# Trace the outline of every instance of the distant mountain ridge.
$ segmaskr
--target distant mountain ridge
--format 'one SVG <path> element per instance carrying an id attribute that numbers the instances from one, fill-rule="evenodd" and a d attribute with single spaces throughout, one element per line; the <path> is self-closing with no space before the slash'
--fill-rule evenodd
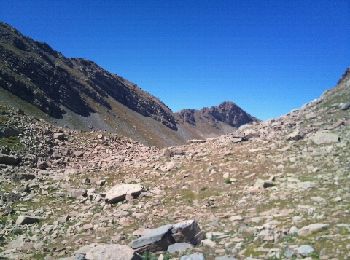
<path id="1" fill-rule="evenodd" d="M 177 120 L 183 123 L 187 123 L 195 126 L 198 121 L 201 120 L 207 121 L 209 123 L 223 122 L 233 127 L 238 127 L 244 124 L 250 123 L 258 120 L 247 113 L 242 109 L 234 103 L 230 101 L 226 101 L 216 106 L 206 107 L 199 110 L 191 109 L 185 109 L 175 113 Z"/>
<path id="2" fill-rule="evenodd" d="M 185 109 L 175 113 L 175 117 L 178 123 L 182 125 L 187 131 L 192 133 L 193 135 L 197 135 L 203 138 L 214 137 L 218 135 L 230 133 L 242 125 L 256 122 L 259 120 L 246 112 L 234 103 L 230 101 L 225 101 L 217 106 L 205 107 L 199 110 L 193 109 Z"/>
<path id="3" fill-rule="evenodd" d="M 180 144 L 194 138 L 204 138 L 226 133 L 243 124 L 257 121 L 232 102 L 225 102 L 217 107 L 205 108 L 201 110 L 183 110 L 178 113 L 174 113 L 159 99 L 144 91 L 135 84 L 115 74 L 108 72 L 92 61 L 80 58 L 66 58 L 59 52 L 52 49 L 48 44 L 36 41 L 23 35 L 17 30 L 5 23 L 0 23 L 0 55 L 1 59 L 0 68 L 0 101 L 16 107 L 23 108 L 27 113 L 37 115 L 57 124 L 76 129 L 87 130 L 91 129 L 117 132 L 149 145 L 163 146 Z"/>

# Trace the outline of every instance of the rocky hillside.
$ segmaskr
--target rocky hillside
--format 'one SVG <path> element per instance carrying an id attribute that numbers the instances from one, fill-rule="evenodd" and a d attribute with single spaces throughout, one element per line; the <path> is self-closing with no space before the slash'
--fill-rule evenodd
<path id="1" fill-rule="evenodd" d="M 1 103 L 20 108 L 26 112 L 62 126 L 67 126 L 73 129 L 92 130 L 106 130 L 110 132 L 117 132 L 148 144 L 161 146 L 172 144 L 182 143 L 186 141 L 176 133 L 177 127 L 172 111 L 159 100 L 142 90 L 134 84 L 117 75 L 108 72 L 93 62 L 84 59 L 66 58 L 60 53 L 54 50 L 47 44 L 35 41 L 23 35 L 15 29 L 4 23 L 0 23 L 0 56 L 2 61 L 0 65 L 0 99 Z"/>
<path id="2" fill-rule="evenodd" d="M 225 134 L 234 131 L 234 129 L 246 124 L 250 124 L 259 121 L 247 113 L 238 106 L 232 102 L 224 102 L 217 106 L 207 107 L 199 110 L 191 109 L 185 109 L 180 111 L 175 114 L 178 123 L 184 126 L 188 130 L 186 131 L 192 132 L 204 138 L 218 136 L 216 135 Z"/>
<path id="3" fill-rule="evenodd" d="M 79 59 L 72 59 L 66 58 L 60 53 L 55 51 L 47 44 L 38 42 L 24 36 L 13 28 L 0 22 L 0 56 L 2 60 L 0 74 L 0 84 L 5 89 L 36 106 L 42 111 L 55 118 L 62 118 L 66 112 L 64 108 L 68 109 L 82 116 L 88 116 L 97 110 L 91 102 L 108 109 L 112 108 L 107 98 L 112 98 L 127 107 L 145 116 L 151 117 L 172 129 L 176 129 L 175 121 L 171 111 L 159 100 L 143 91 L 134 84 L 116 75 L 109 73 L 90 60 Z"/>
<path id="4" fill-rule="evenodd" d="M 75 131 L 59 127 L 26 115 L 21 111 L 1 106 L 0 113 L 0 192 L 0 257 L 11 259 L 193 259 L 346 259 L 350 259 L 350 226 L 349 219 L 350 192 L 349 165 L 350 149 L 350 70 L 347 70 L 336 87 L 326 92 L 318 99 L 277 119 L 240 127 L 230 134 L 196 143 L 163 149 L 151 148 L 112 133 Z"/>
<path id="5" fill-rule="evenodd" d="M 188 139 L 205 137 L 209 133 L 215 136 L 228 131 L 218 131 L 221 126 L 213 122 L 214 126 L 201 124 L 201 127 L 206 126 L 204 136 L 201 131 L 187 127 L 187 123 L 182 120 L 176 121 L 175 115 L 166 105 L 156 98 L 129 81 L 117 75 L 110 73 L 91 61 L 83 59 L 65 57 L 45 43 L 38 42 L 23 35 L 19 31 L 4 23 L 0 23 L 0 103 L 20 108 L 30 114 L 62 126 L 66 126 L 72 129 L 87 130 L 105 130 L 109 132 L 115 132 L 141 142 L 148 145 L 166 146 L 186 143 Z M 247 121 L 246 119 L 240 120 L 241 114 L 237 115 L 231 114 L 227 120 L 236 125 Z M 215 114 L 215 118 L 223 113 L 219 111 Z M 236 112 L 242 113 L 241 109 Z"/>

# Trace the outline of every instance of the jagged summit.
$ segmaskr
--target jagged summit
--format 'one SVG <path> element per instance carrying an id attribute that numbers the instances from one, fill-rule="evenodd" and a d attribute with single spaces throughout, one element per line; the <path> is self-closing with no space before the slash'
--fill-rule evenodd
<path id="1" fill-rule="evenodd" d="M 216 106 L 206 107 L 199 110 L 193 109 L 185 109 L 180 111 L 176 113 L 176 120 L 190 129 L 196 128 L 195 129 L 196 132 L 205 137 L 210 137 L 213 132 L 218 131 L 222 131 L 223 133 L 239 126 L 250 123 L 257 122 L 258 120 L 247 113 L 233 102 L 231 101 L 226 101 Z"/>

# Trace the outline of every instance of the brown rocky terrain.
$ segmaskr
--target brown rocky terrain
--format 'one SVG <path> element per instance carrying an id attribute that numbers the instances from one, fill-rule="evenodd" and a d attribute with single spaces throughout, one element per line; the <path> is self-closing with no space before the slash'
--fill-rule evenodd
<path id="1" fill-rule="evenodd" d="M 0 22 L 0 102 L 16 108 L 21 108 L 29 114 L 39 117 L 58 125 L 81 130 L 103 130 L 116 133 L 133 139 L 147 145 L 154 145 L 160 147 L 185 143 L 189 139 L 202 138 L 210 134 L 215 136 L 233 130 L 231 126 L 233 122 L 235 126 L 251 122 L 243 111 L 236 106 L 233 111 L 237 110 L 238 114 L 230 114 L 230 121 L 227 125 L 225 120 L 217 118 L 223 113 L 217 112 L 214 118 L 220 121 L 222 125 L 212 122 L 213 126 L 207 124 L 193 125 L 189 127 L 180 120 L 176 121 L 175 114 L 162 102 L 157 98 L 144 91 L 135 84 L 115 74 L 108 72 L 93 62 L 85 59 L 77 58 L 66 58 L 59 52 L 52 49 L 48 44 L 36 41 L 23 35 L 18 31 L 7 24 Z M 198 130 L 199 126 L 202 130 Z"/>
<path id="2" fill-rule="evenodd" d="M 161 149 L 149 147 L 116 134 L 97 131 L 85 132 L 59 127 L 28 115 L 21 111 L 2 106 L 0 116 L 1 127 L 0 184 L 0 256 L 6 259 L 144 259 L 301 259 L 350 259 L 350 176 L 350 70 L 347 70 L 335 88 L 326 92 L 318 99 L 277 119 L 239 127 L 234 133 L 185 145 Z"/>

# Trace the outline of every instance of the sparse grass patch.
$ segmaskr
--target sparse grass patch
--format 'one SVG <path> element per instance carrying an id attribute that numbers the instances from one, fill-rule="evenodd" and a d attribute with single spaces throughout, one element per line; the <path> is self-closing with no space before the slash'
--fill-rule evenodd
<path id="1" fill-rule="evenodd" d="M 14 137 L 0 138 L 0 146 L 4 146 L 9 148 L 10 150 L 17 151 L 23 149 L 23 144 L 20 143 L 20 139 L 18 137 L 12 136 Z"/>

